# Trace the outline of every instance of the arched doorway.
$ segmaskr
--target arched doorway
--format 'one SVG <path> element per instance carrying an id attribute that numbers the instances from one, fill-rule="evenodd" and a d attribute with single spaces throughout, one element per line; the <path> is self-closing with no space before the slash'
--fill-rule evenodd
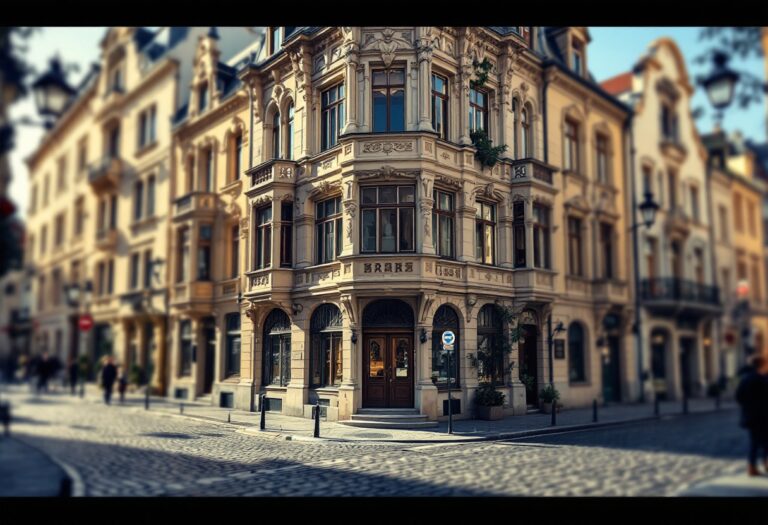
<path id="1" fill-rule="evenodd" d="M 458 315 L 452 307 L 447 305 L 442 305 L 437 310 L 433 318 L 432 347 L 432 376 L 436 378 L 436 383 L 439 389 L 447 389 L 449 382 L 454 389 L 459 387 L 459 365 L 458 361 L 460 336 Z M 442 334 L 446 331 L 452 331 L 456 336 L 453 350 L 448 354 L 442 347 Z"/>
<path id="2" fill-rule="evenodd" d="M 264 322 L 263 353 L 263 385 L 287 386 L 290 381 L 291 323 L 290 319 L 286 313 L 279 309 L 273 309 Z"/>
<path id="3" fill-rule="evenodd" d="M 363 408 L 412 408 L 414 404 L 414 354 L 413 349 L 414 317 L 412 308 L 403 301 L 395 299 L 382 299 L 370 303 L 363 312 L 362 321 L 364 334 L 363 343 Z"/>
<path id="4" fill-rule="evenodd" d="M 341 346 L 342 332 L 342 313 L 335 304 L 323 304 L 314 311 L 310 323 L 311 336 L 310 361 L 310 388 L 336 387 L 341 384 L 343 372 L 342 350 Z"/>

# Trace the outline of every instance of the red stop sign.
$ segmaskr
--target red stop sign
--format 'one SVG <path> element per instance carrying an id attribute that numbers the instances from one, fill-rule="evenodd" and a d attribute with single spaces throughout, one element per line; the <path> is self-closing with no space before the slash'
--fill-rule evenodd
<path id="1" fill-rule="evenodd" d="M 93 326 L 94 322 L 93 317 L 89 314 L 84 314 L 79 317 L 78 326 L 81 332 L 88 332 Z"/>

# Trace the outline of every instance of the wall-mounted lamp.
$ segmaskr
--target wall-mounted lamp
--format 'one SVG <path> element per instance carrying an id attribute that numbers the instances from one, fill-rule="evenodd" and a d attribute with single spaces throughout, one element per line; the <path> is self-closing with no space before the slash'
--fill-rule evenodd
<path id="1" fill-rule="evenodd" d="M 420 341 L 422 344 L 427 342 L 427 338 L 428 340 L 426 329 L 422 328 L 421 330 L 420 337 Z"/>
<path id="2" fill-rule="evenodd" d="M 357 334 L 356 330 L 352 330 L 351 341 L 354 344 L 356 344 L 358 340 Z"/>

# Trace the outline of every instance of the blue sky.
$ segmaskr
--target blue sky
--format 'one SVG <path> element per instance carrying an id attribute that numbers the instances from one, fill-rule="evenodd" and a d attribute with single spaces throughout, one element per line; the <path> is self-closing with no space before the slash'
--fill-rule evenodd
<path id="1" fill-rule="evenodd" d="M 653 27 L 639 28 L 625 28 L 591 27 L 590 31 L 593 39 L 589 47 L 589 67 L 596 79 L 601 81 L 629 70 L 654 39 L 664 36 L 673 38 L 679 45 L 688 65 L 691 78 L 707 72 L 709 65 L 699 66 L 693 64 L 693 59 L 706 46 L 697 40 L 700 28 Z M 69 81 L 76 85 L 88 70 L 90 63 L 99 59 L 100 50 L 99 43 L 105 32 L 104 27 L 48 27 L 35 34 L 29 42 L 27 58 L 39 71 L 45 71 L 50 58 L 58 53 L 64 61 L 79 64 L 80 72 L 70 73 Z M 10 190 L 11 197 L 18 205 L 20 216 L 25 217 L 28 203 L 28 191 L 27 168 L 24 161 L 36 148 L 42 134 L 42 129 L 26 126 L 18 126 L 16 137 L 16 147 L 11 156 L 13 179 Z M 729 131 L 739 129 L 747 137 L 759 141 L 765 141 L 766 110 L 764 103 L 747 111 L 732 107 L 726 113 L 722 126 Z M 698 88 L 693 101 L 693 107 L 703 106 L 708 113 L 698 121 L 699 129 L 705 133 L 713 127 L 712 113 L 703 92 Z M 25 115 L 38 119 L 31 97 L 10 107 L 11 118 L 15 119 Z M 762 78 L 765 74 L 762 59 L 754 59 L 737 65 Z"/>

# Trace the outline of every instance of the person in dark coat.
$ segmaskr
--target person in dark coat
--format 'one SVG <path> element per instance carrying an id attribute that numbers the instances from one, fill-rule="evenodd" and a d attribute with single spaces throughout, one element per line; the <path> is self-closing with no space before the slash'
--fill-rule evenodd
<path id="1" fill-rule="evenodd" d="M 44 352 L 37 362 L 37 373 L 38 377 L 37 388 L 37 394 L 41 393 L 44 390 L 47 394 L 48 390 L 48 383 L 52 370 L 52 362 L 47 352 Z"/>
<path id="2" fill-rule="evenodd" d="M 114 361 L 112 356 L 107 356 L 104 367 L 102 368 L 101 377 L 102 386 L 104 390 L 104 395 L 105 403 L 109 405 L 111 401 L 111 397 L 114 384 L 117 377 L 117 369 L 113 361 Z"/>
<path id="3" fill-rule="evenodd" d="M 762 454 L 766 470 L 768 470 L 768 360 L 761 356 L 757 355 L 751 358 L 749 368 L 743 376 L 737 388 L 735 396 L 737 401 L 741 407 L 741 426 L 748 430 L 750 440 L 748 462 L 748 475 L 755 476 L 760 474 L 757 468 L 758 453 L 762 448 Z"/>
<path id="4" fill-rule="evenodd" d="M 75 391 L 78 380 L 79 373 L 79 369 L 78 364 L 76 360 L 71 358 L 69 363 L 68 368 L 69 383 L 71 391 L 71 395 L 75 395 Z"/>
<path id="5" fill-rule="evenodd" d="M 120 402 L 122 405 L 125 401 L 125 395 L 127 388 L 128 383 L 128 379 L 126 371 L 125 366 L 121 366 L 119 375 L 118 384 L 118 389 L 120 397 Z"/>

